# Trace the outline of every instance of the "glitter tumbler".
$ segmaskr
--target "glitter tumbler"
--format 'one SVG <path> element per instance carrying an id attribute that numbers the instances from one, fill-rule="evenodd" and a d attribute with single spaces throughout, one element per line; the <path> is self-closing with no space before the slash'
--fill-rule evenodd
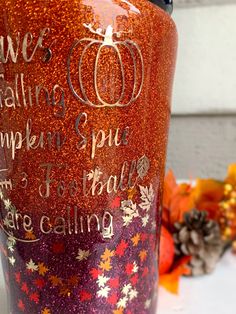
<path id="1" fill-rule="evenodd" d="M 175 66 L 177 38 L 175 25 L 165 8 L 165 1 L 129 0 L 1 0 L 0 5 L 0 231 L 1 241 L 0 248 L 10 314 L 122 314 L 152 314 L 156 312 L 158 276 L 158 255 L 163 179 L 167 144 L 172 86 Z M 167 1 L 169 9 L 171 1 Z"/>

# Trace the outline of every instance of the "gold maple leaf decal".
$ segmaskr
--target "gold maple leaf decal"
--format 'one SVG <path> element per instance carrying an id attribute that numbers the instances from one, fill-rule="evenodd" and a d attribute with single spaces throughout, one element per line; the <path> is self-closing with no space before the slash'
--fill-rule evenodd
<path id="1" fill-rule="evenodd" d="M 123 308 L 121 307 L 117 308 L 119 309 L 113 310 L 113 314 L 123 314 Z"/>
<path id="2" fill-rule="evenodd" d="M 52 283 L 53 287 L 60 285 L 62 285 L 62 279 L 56 276 L 53 276 L 53 275 L 49 277 L 50 282 Z"/>
<path id="3" fill-rule="evenodd" d="M 143 250 L 140 251 L 139 256 L 142 263 L 147 257 L 147 251 L 143 249 Z"/>
<path id="4" fill-rule="evenodd" d="M 133 199 L 136 193 L 136 192 L 135 188 L 130 188 L 128 191 L 128 199 L 131 200 Z"/>
<path id="5" fill-rule="evenodd" d="M 140 240 L 140 234 L 138 233 L 131 239 L 133 243 L 133 246 L 137 246 Z"/>
<path id="6" fill-rule="evenodd" d="M 39 275 L 45 276 L 45 275 L 49 269 L 43 264 L 45 263 L 39 263 L 38 265 L 38 269 Z"/>
<path id="7" fill-rule="evenodd" d="M 109 259 L 114 256 L 114 251 L 112 251 L 106 248 L 103 254 L 102 256 L 101 254 L 101 258 L 104 262 L 105 261 Z"/>
<path id="8" fill-rule="evenodd" d="M 25 239 L 30 240 L 35 240 L 36 238 L 36 237 L 32 231 L 29 231 L 25 233 Z"/>
<path id="9" fill-rule="evenodd" d="M 41 312 L 41 314 L 51 314 L 51 310 L 48 308 L 44 308 Z"/>
<path id="10" fill-rule="evenodd" d="M 67 285 L 63 285 L 60 290 L 59 295 L 62 296 L 68 296 L 68 298 L 71 294 L 71 292 L 68 286 Z"/>
<path id="11" fill-rule="evenodd" d="M 75 275 L 73 276 L 71 276 L 68 280 L 68 285 L 75 286 L 78 284 L 79 280 L 77 276 Z"/>
<path id="12" fill-rule="evenodd" d="M 111 262 L 110 258 L 109 258 L 105 261 L 101 261 L 99 267 L 100 268 L 104 271 L 110 271 L 112 269 Z"/>

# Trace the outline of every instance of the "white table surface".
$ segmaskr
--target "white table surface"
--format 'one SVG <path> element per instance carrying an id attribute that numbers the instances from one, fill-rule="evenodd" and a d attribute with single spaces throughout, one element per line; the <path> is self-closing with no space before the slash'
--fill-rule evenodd
<path id="1" fill-rule="evenodd" d="M 180 283 L 180 292 L 179 296 L 172 295 L 161 288 L 159 294 L 159 303 L 158 314 L 236 314 L 236 257 L 229 252 L 228 252 L 219 263 L 217 269 L 212 275 L 196 278 L 182 278 Z M 6 308 L 6 298 L 2 273 L 0 269 L 0 314 L 8 314 Z M 31 313 L 35 314 L 39 313 Z"/>

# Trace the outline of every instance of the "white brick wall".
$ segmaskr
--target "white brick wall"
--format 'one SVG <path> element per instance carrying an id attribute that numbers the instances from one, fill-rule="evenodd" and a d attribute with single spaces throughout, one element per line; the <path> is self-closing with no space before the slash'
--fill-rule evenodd
<path id="1" fill-rule="evenodd" d="M 206 177 L 225 178 L 228 164 L 232 163 L 236 163 L 236 115 L 208 116 L 196 116 L 176 116 L 172 119 L 170 132 L 167 167 L 173 169 L 178 178 L 187 178 Z"/>
<path id="2" fill-rule="evenodd" d="M 215 0 L 176 0 L 176 5 L 180 5 L 184 3 L 186 8 L 175 9 L 173 17 L 176 22 L 179 33 L 179 49 L 173 103 L 173 113 L 178 114 L 213 113 L 227 113 L 236 112 L 236 0 L 231 1 Z M 189 3 L 201 3 L 205 4 L 220 3 L 226 5 L 218 5 L 189 7 Z M 224 4 L 231 2 L 235 4 Z"/>

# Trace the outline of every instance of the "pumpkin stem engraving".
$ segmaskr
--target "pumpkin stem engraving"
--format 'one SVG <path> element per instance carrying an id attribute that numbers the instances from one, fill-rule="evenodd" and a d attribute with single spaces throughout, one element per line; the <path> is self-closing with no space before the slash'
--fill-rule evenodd
<path id="1" fill-rule="evenodd" d="M 110 25 L 109 25 L 106 30 L 104 42 L 104 45 L 108 45 L 109 47 L 109 45 L 113 46 L 113 27 Z"/>
<path id="2" fill-rule="evenodd" d="M 110 25 L 108 25 L 106 29 L 105 34 L 102 33 L 102 29 L 100 28 L 99 28 L 95 30 L 92 25 L 93 24 L 87 24 L 85 23 L 83 24 L 85 28 L 89 29 L 90 32 L 94 34 L 98 35 L 104 38 L 104 45 L 109 46 L 113 46 L 114 42 L 113 40 L 113 36 L 116 35 L 118 39 L 119 38 L 120 38 L 122 34 L 129 34 L 132 32 L 130 31 L 126 32 L 124 31 L 114 32 L 114 28 Z"/>
<path id="3" fill-rule="evenodd" d="M 93 24 L 88 24 L 84 23 L 83 26 L 88 29 L 89 29 L 90 32 L 97 35 L 101 36 L 105 38 L 105 36 L 102 32 L 102 30 L 103 29 L 99 28 L 95 30 L 92 25 Z"/>

